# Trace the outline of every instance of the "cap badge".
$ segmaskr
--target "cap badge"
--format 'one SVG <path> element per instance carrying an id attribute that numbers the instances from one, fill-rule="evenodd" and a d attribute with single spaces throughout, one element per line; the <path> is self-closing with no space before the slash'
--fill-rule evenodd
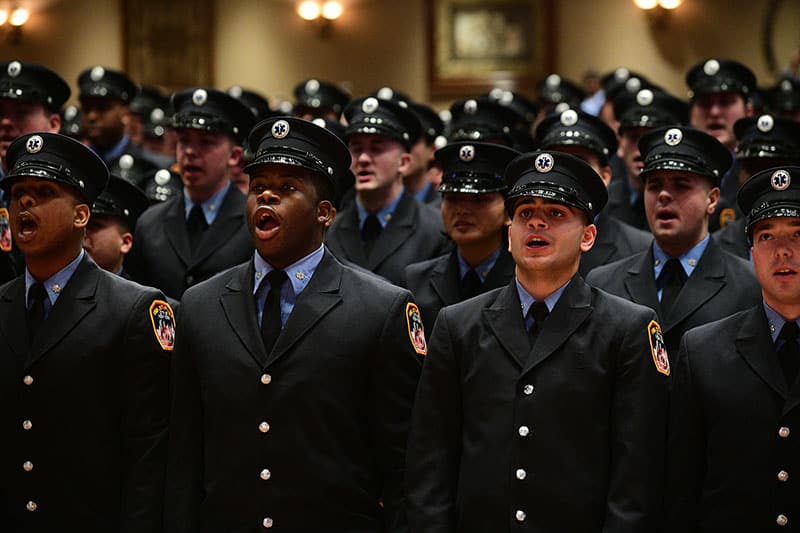
<path id="1" fill-rule="evenodd" d="M 703 69 L 704 73 L 709 76 L 713 76 L 717 74 L 720 70 L 720 66 L 719 62 L 715 59 L 710 59 L 704 64 Z"/>
<path id="2" fill-rule="evenodd" d="M 551 89 L 555 89 L 559 87 L 561 83 L 561 79 L 559 75 L 555 74 L 552 74 L 546 77 L 545 83 L 547 88 Z"/>
<path id="3" fill-rule="evenodd" d="M 90 74 L 90 79 L 95 82 L 102 80 L 105 74 L 104 68 L 100 66 L 96 66 L 91 69 Z"/>
<path id="4" fill-rule="evenodd" d="M 241 87 L 237 85 L 230 87 L 227 93 L 231 96 L 235 98 L 241 98 L 243 91 Z"/>
<path id="5" fill-rule="evenodd" d="M 319 127 L 325 128 L 326 126 L 325 120 L 323 118 L 317 117 L 312 120 L 312 123 Z"/>
<path id="6" fill-rule="evenodd" d="M 164 120 L 165 116 L 163 109 L 159 108 L 154 108 L 150 114 L 150 118 L 151 122 L 156 123 L 160 123 Z"/>
<path id="7" fill-rule="evenodd" d="M 670 146 L 675 146 L 679 144 L 682 140 L 683 135 L 681 130 L 677 128 L 671 128 L 665 133 L 664 138 L 665 143 Z"/>
<path id="8" fill-rule="evenodd" d="M 377 98 L 384 100 L 390 100 L 394 98 L 394 94 L 393 90 L 389 87 L 384 87 L 380 89 L 376 93 Z"/>
<path id="9" fill-rule="evenodd" d="M 535 160 L 535 167 L 537 171 L 541 173 L 545 173 L 549 172 L 553 169 L 554 165 L 554 160 L 552 156 L 548 153 L 541 153 Z"/>
<path id="10" fill-rule="evenodd" d="M 156 172 L 154 176 L 154 180 L 158 186 L 162 186 L 166 185 L 171 179 L 171 175 L 168 169 L 161 169 Z"/>
<path id="11" fill-rule="evenodd" d="M 791 175 L 785 170 L 780 169 L 774 172 L 771 177 L 771 185 L 774 190 L 781 191 L 786 190 L 790 186 L 791 182 Z"/>
<path id="12" fill-rule="evenodd" d="M 473 99 L 468 99 L 464 104 L 463 108 L 465 113 L 470 115 L 474 115 L 477 111 L 478 107 L 477 101 Z"/>
<path id="13" fill-rule="evenodd" d="M 119 160 L 119 167 L 123 170 L 127 170 L 131 169 L 134 165 L 134 157 L 129 154 L 123 154 Z"/>
<path id="14" fill-rule="evenodd" d="M 34 135 L 27 139 L 26 148 L 27 152 L 32 154 L 37 153 L 43 148 L 43 138 L 38 135 Z"/>
<path id="15" fill-rule="evenodd" d="M 364 100 L 362 104 L 362 111 L 368 114 L 374 113 L 379 107 L 379 103 L 377 99 L 373 97 L 369 97 Z"/>
<path id="16" fill-rule="evenodd" d="M 312 95 L 317 93 L 320 89 L 320 85 L 319 81 L 315 79 L 310 79 L 305 84 L 305 90 L 307 93 Z"/>
<path id="17" fill-rule="evenodd" d="M 780 89 L 784 92 L 791 92 L 793 88 L 791 81 L 787 79 L 785 79 L 781 82 L 780 87 Z"/>
<path id="18" fill-rule="evenodd" d="M 21 63 L 18 61 L 13 61 L 8 64 L 7 71 L 8 75 L 13 78 L 17 77 L 21 73 L 22 67 Z"/>
<path id="19" fill-rule="evenodd" d="M 631 77 L 633 78 L 628 79 L 625 85 L 627 92 L 635 92 L 640 89 L 642 84 L 640 79 L 635 77 Z"/>
<path id="20" fill-rule="evenodd" d="M 67 120 L 73 120 L 77 117 L 78 113 L 78 110 L 76 106 L 71 105 L 64 109 L 64 118 Z"/>
<path id="21" fill-rule="evenodd" d="M 502 105 L 508 106 L 513 102 L 514 98 L 514 94 L 510 91 L 504 89 L 497 101 Z"/>
<path id="22" fill-rule="evenodd" d="M 207 102 L 208 96 L 207 92 L 203 89 L 197 89 L 192 95 L 192 100 L 195 106 L 203 106 Z"/>
<path id="23" fill-rule="evenodd" d="M 576 111 L 572 109 L 568 109 L 560 114 L 560 121 L 562 125 L 567 126 L 571 126 L 575 125 L 578 121 L 578 115 Z"/>
<path id="24" fill-rule="evenodd" d="M 469 162 L 473 160 L 475 156 L 475 150 L 474 146 L 470 145 L 465 145 L 460 148 L 459 153 L 459 158 L 465 162 Z"/>
<path id="25" fill-rule="evenodd" d="M 643 89 L 637 93 L 636 98 L 637 104 L 641 106 L 648 106 L 653 103 L 654 96 L 652 91 L 648 89 Z"/>
<path id="26" fill-rule="evenodd" d="M 434 145 L 437 150 L 442 148 L 447 145 L 447 140 L 445 136 L 439 135 L 434 140 Z"/>
<path id="27" fill-rule="evenodd" d="M 271 132 L 273 137 L 277 139 L 282 139 L 288 136 L 290 130 L 290 126 L 288 122 L 284 120 L 278 120 L 272 125 Z"/>
<path id="28" fill-rule="evenodd" d="M 614 73 L 614 78 L 620 83 L 626 80 L 630 77 L 630 73 L 628 69 L 622 67 L 617 69 L 616 69 Z"/>
<path id="29" fill-rule="evenodd" d="M 760 131 L 765 133 L 771 131 L 774 126 L 774 118 L 770 115 L 766 114 L 760 116 L 757 121 L 757 127 Z"/>

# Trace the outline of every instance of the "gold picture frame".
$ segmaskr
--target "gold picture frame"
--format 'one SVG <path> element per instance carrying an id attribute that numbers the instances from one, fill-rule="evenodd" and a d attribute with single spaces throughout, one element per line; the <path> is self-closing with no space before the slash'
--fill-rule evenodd
<path id="1" fill-rule="evenodd" d="M 532 89 L 534 83 L 553 71 L 553 11 L 552 0 L 430 0 L 429 5 L 429 88 L 431 99 L 476 95 L 499 85 L 511 90 Z"/>

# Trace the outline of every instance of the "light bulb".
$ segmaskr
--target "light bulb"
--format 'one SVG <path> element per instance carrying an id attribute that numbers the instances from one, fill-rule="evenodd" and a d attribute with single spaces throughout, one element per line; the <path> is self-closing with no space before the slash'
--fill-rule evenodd
<path id="1" fill-rule="evenodd" d="M 297 11 L 300 17 L 306 20 L 314 20 L 320 16 L 320 9 L 319 5 L 315 2 L 311 1 L 305 1 L 299 5 Z"/>
<path id="2" fill-rule="evenodd" d="M 639 8 L 645 10 L 649 10 L 655 8 L 658 4 L 658 0 L 634 0 L 634 4 Z"/>
<path id="3" fill-rule="evenodd" d="M 682 4 L 682 0 L 658 0 L 659 5 L 664 9 L 670 10 L 675 9 Z"/>
<path id="4" fill-rule="evenodd" d="M 16 8 L 12 13 L 9 21 L 12 26 L 21 26 L 25 24 L 28 20 L 30 15 L 28 10 L 24 8 Z"/>
<path id="5" fill-rule="evenodd" d="M 323 4 L 322 9 L 322 16 L 327 19 L 332 20 L 339 18 L 343 12 L 343 7 L 339 2 L 335 1 L 328 1 Z"/>
<path id="6" fill-rule="evenodd" d="M 8 18 L 8 11 L 4 9 L 0 10 L 0 26 L 1 26 L 7 22 Z"/>

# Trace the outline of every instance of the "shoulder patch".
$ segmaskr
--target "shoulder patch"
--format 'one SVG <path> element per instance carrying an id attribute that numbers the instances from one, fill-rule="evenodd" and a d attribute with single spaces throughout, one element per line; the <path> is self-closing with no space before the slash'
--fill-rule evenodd
<path id="1" fill-rule="evenodd" d="M 174 314 L 172 308 L 167 302 L 159 300 L 154 300 L 150 306 L 149 313 L 155 336 L 163 350 L 172 351 L 174 345 L 176 324 Z"/>
<path id="2" fill-rule="evenodd" d="M 427 344 L 423 325 L 420 312 L 418 306 L 414 303 L 408 303 L 405 312 L 409 337 L 413 347 L 417 354 L 422 355 L 427 355 Z"/>
<path id="3" fill-rule="evenodd" d="M 651 354 L 653 358 L 657 371 L 667 376 L 671 375 L 670 365 L 663 335 L 659 324 L 654 320 L 648 324 L 648 334 L 651 350 Z"/>
<path id="4" fill-rule="evenodd" d="M 736 216 L 736 211 L 732 208 L 724 208 L 720 213 L 719 220 L 720 228 L 724 228 L 728 224 L 736 220 L 737 214 Z"/>
<path id="5" fill-rule="evenodd" d="M 12 250 L 12 237 L 10 225 L 9 211 L 5 208 L 0 208 L 0 251 L 9 252 Z"/>

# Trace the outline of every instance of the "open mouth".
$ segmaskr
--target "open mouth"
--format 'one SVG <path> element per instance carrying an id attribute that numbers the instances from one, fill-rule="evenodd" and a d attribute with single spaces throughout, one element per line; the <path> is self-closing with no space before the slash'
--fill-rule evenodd
<path id="1" fill-rule="evenodd" d="M 273 210 L 267 207 L 259 207 L 256 212 L 254 221 L 257 235 L 261 238 L 266 238 L 279 229 L 280 223 L 276 215 Z"/>
<path id="2" fill-rule="evenodd" d="M 367 180 L 371 179 L 374 174 L 372 171 L 368 170 L 360 170 L 355 174 L 357 181 L 362 182 L 369 181 Z"/>
<path id="3" fill-rule="evenodd" d="M 708 123 L 707 129 L 710 131 L 716 131 L 723 130 L 726 128 L 725 124 L 718 122 L 714 122 L 709 124 Z"/>
<path id="4" fill-rule="evenodd" d="M 782 277 L 786 277 L 793 276 L 797 274 L 797 271 L 789 267 L 784 267 L 777 269 L 774 273 L 775 276 Z"/>
<path id="5" fill-rule="evenodd" d="M 659 213 L 658 211 L 656 218 L 660 221 L 672 221 L 677 220 L 677 216 L 674 212 L 668 211 L 660 211 Z"/>
<path id="6" fill-rule="evenodd" d="M 532 249 L 540 249 L 546 247 L 551 243 L 549 241 L 539 236 L 532 236 L 527 239 L 525 244 L 527 248 Z"/>
<path id="7" fill-rule="evenodd" d="M 27 241 L 31 239 L 38 229 L 38 223 L 29 213 L 23 212 L 18 215 L 17 222 L 17 238 L 23 241 Z"/>
<path id="8" fill-rule="evenodd" d="M 201 172 L 202 172 L 202 167 L 195 165 L 190 164 L 182 165 L 182 169 L 183 173 L 188 174 L 197 174 Z"/>

